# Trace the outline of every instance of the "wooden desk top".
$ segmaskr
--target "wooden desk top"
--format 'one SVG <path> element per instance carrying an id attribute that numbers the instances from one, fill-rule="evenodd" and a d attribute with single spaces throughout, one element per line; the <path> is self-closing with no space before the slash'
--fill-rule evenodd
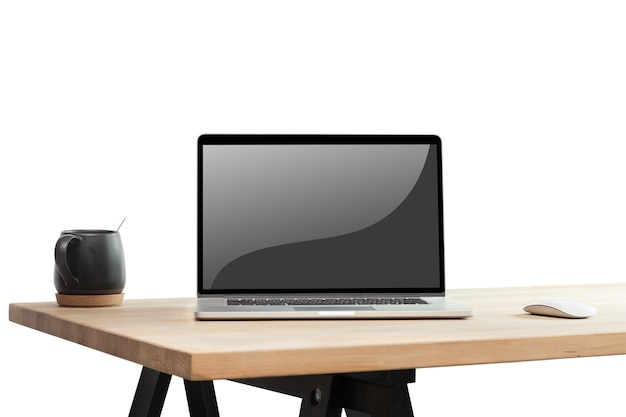
<path id="1" fill-rule="evenodd" d="M 63 308 L 54 303 L 18 303 L 9 305 L 9 318 L 13 322 L 129 360 L 153 369 L 190 380 L 225 379 L 402 369 L 439 366 L 503 362 L 620 354 L 626 353 L 626 283 L 605 285 L 449 290 L 449 296 L 476 308 L 476 316 L 470 319 L 420 320 L 365 320 L 211 322 L 194 320 L 195 299 L 126 300 L 122 306 L 103 308 Z M 523 305 L 544 298 L 568 298 L 586 302 L 598 307 L 598 314 L 588 319 L 571 320 L 527 315 L 522 309 Z"/>

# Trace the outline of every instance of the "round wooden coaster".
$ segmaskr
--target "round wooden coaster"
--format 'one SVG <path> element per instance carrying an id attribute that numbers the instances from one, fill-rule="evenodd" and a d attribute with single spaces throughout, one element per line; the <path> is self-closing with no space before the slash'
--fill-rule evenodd
<path id="1" fill-rule="evenodd" d="M 57 293 L 56 296 L 57 302 L 60 306 L 69 307 L 101 307 L 116 306 L 122 304 L 124 296 L 123 292 L 119 294 L 95 295 L 75 295 L 61 294 Z"/>

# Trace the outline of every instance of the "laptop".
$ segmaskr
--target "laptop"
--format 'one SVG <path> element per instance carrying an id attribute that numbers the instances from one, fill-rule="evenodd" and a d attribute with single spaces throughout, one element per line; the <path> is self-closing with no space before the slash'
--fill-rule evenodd
<path id="1" fill-rule="evenodd" d="M 202 135 L 198 140 L 198 293 L 195 317 L 200 320 L 295 319 L 336 319 L 465 318 L 473 315 L 473 309 L 445 297 L 441 162 L 441 140 L 434 135 Z"/>

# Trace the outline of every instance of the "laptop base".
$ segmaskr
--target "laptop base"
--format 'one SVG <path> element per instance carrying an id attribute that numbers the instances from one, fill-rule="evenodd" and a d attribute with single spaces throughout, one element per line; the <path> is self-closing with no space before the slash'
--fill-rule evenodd
<path id="1" fill-rule="evenodd" d="M 249 320 L 304 319 L 424 319 L 447 318 L 466 318 L 474 315 L 473 309 L 446 297 L 421 297 L 428 304 L 416 304 L 400 306 L 396 305 L 368 305 L 314 306 L 274 306 L 260 305 L 254 306 L 240 305 L 234 306 L 225 304 L 213 299 L 201 298 L 197 299 L 195 317 L 199 320 Z"/>

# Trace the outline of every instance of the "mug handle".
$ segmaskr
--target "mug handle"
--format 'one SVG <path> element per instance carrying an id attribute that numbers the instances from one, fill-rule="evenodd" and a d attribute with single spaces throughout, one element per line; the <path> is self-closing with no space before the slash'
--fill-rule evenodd
<path id="1" fill-rule="evenodd" d="M 66 286 L 70 288 L 75 287 L 79 281 L 71 272 L 67 260 L 67 252 L 68 246 L 71 240 L 76 239 L 81 240 L 80 237 L 69 234 L 61 236 L 57 241 L 55 248 L 55 264 L 60 276 L 63 280 Z"/>

